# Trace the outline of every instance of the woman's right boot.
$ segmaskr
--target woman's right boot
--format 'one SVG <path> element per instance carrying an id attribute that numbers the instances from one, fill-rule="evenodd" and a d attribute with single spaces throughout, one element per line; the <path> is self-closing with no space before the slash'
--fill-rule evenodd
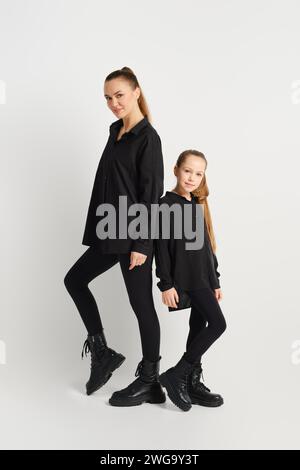
<path id="1" fill-rule="evenodd" d="M 194 365 L 190 363 L 185 359 L 185 355 L 183 355 L 179 362 L 175 366 L 170 368 L 159 376 L 159 380 L 162 386 L 166 388 L 169 397 L 174 404 L 178 407 L 184 411 L 189 411 L 192 406 L 191 399 L 188 393 L 187 386 L 187 377 L 191 372 Z"/>
<path id="2" fill-rule="evenodd" d="M 90 376 L 88 381 L 86 384 L 86 392 L 88 396 L 100 388 L 109 380 L 112 375 L 112 372 L 118 368 L 124 361 L 125 357 L 107 346 L 106 338 L 105 337 L 103 329 L 101 332 L 95 335 L 89 335 L 84 343 L 82 351 L 82 359 L 84 354 L 87 355 L 87 351 L 91 353 L 91 357 Z"/>

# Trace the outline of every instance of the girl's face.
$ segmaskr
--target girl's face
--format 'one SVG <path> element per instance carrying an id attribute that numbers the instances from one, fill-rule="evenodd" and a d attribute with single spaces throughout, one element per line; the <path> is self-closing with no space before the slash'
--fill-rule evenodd
<path id="1" fill-rule="evenodd" d="M 192 155 L 188 155 L 185 160 L 180 166 L 179 169 L 176 165 L 174 168 L 174 173 L 177 178 L 177 188 L 184 193 L 191 192 L 197 189 L 200 184 L 203 177 L 205 173 L 206 166 L 206 162 L 200 157 Z"/>
<path id="2" fill-rule="evenodd" d="M 138 106 L 137 101 L 140 95 L 140 89 L 137 87 L 134 91 L 131 87 L 128 81 L 120 78 L 117 78 L 104 83 L 104 95 L 107 101 L 107 104 L 109 108 L 119 119 L 124 117 L 127 115 Z"/>

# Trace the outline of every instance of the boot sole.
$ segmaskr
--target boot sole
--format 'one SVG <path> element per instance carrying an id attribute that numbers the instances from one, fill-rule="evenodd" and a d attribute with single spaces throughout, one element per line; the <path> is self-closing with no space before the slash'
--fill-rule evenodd
<path id="1" fill-rule="evenodd" d="M 179 408 L 184 411 L 188 411 L 191 409 L 192 405 L 185 404 L 179 401 L 177 397 L 177 395 L 173 388 L 173 387 L 168 378 L 165 372 L 159 376 L 159 380 L 162 386 L 166 388 L 168 396 L 173 403 L 173 404 Z"/>
<path id="2" fill-rule="evenodd" d="M 190 396 L 192 403 L 200 406 L 211 407 L 218 407 L 224 404 L 224 401 L 220 402 L 214 404 L 209 402 L 199 401 L 198 399 L 194 398 L 190 395 Z"/>
<path id="3" fill-rule="evenodd" d="M 145 394 L 143 398 L 139 397 L 135 399 L 125 400 L 112 398 L 112 396 L 109 400 L 109 403 L 113 406 L 125 407 L 130 406 L 136 406 L 140 405 L 144 403 L 158 404 L 163 403 L 166 401 L 166 397 L 164 393 L 160 395 L 150 397 L 146 395 Z"/>
<path id="4" fill-rule="evenodd" d="M 119 354 L 118 357 L 119 361 L 114 364 L 110 370 L 110 371 L 103 381 L 95 387 L 90 389 L 87 389 L 86 392 L 87 395 L 90 395 L 98 390 L 104 385 L 106 384 L 111 377 L 113 372 L 120 367 L 125 360 L 126 359 L 123 355 Z"/>

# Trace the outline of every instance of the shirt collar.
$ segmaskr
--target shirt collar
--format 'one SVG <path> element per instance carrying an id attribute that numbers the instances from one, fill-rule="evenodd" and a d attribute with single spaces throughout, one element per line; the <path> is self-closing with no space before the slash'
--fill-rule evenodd
<path id="1" fill-rule="evenodd" d="M 145 117 L 142 119 L 126 133 L 132 133 L 136 135 L 138 134 L 141 129 L 145 127 L 148 123 L 149 122 L 147 116 L 143 116 Z M 113 122 L 110 126 L 110 131 L 117 131 L 123 124 L 123 120 L 122 118 L 118 120 Z"/>
<path id="2" fill-rule="evenodd" d="M 194 201 L 196 201 L 197 198 L 191 193 L 190 192 L 191 197 L 191 201 L 190 201 L 183 196 L 180 195 L 172 191 L 166 191 L 166 195 L 171 195 L 171 197 L 183 199 L 185 201 L 190 203 Z"/>

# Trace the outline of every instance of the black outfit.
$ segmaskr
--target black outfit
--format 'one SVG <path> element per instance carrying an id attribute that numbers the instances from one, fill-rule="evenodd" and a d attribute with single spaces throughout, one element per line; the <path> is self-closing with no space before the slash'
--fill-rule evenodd
<path id="1" fill-rule="evenodd" d="M 197 289 L 201 287 L 211 288 L 215 289 L 220 288 L 219 278 L 221 274 L 217 271 L 218 265 L 218 261 L 212 250 L 205 222 L 204 225 L 204 243 L 201 249 L 193 250 L 187 250 L 185 244 L 192 241 L 186 238 L 183 230 L 181 239 L 174 239 L 174 218 L 171 213 L 170 222 L 170 239 L 162 239 L 162 213 L 159 214 L 159 238 L 155 243 L 156 276 L 161 280 L 156 284 L 162 292 L 173 287 L 177 288 L 185 294 L 186 305 L 183 304 L 181 308 L 186 308 L 190 307 L 186 293 L 190 289 Z M 180 195 L 174 192 L 166 191 L 166 195 L 159 199 L 159 205 L 165 204 L 170 207 L 175 203 L 181 205 L 182 209 L 182 215 L 185 216 L 184 205 L 192 205 L 192 227 L 195 232 L 197 222 L 196 217 L 197 216 L 196 209 L 197 201 L 196 197 L 191 194 L 191 201 Z M 182 225 L 184 227 L 184 216 Z"/>
<path id="2" fill-rule="evenodd" d="M 148 206 L 152 203 L 157 203 L 163 192 L 163 160 L 159 135 L 145 116 L 130 130 L 122 135 L 121 139 L 117 140 L 118 132 L 122 124 L 122 118 L 111 124 L 109 138 L 98 167 L 93 188 L 82 244 L 90 246 L 71 268 L 65 277 L 64 282 L 78 309 L 82 319 L 90 335 L 94 335 L 100 332 L 103 327 L 97 306 L 94 298 L 88 287 L 90 281 L 119 262 L 122 272 L 130 302 L 138 321 L 141 337 L 143 357 L 151 361 L 155 361 L 159 359 L 160 328 L 152 296 L 152 278 L 153 240 L 147 239 L 110 239 L 100 240 L 96 233 L 96 227 L 99 217 L 95 215 L 97 206 L 102 203 L 112 203 L 118 211 L 118 195 L 127 195 L 130 203 L 144 203 Z M 145 263 L 130 270 L 130 251 L 136 251 L 147 255 Z"/>
<path id="3" fill-rule="evenodd" d="M 191 363 L 201 362 L 202 356 L 207 350 L 221 335 L 227 327 L 226 322 L 218 301 L 215 296 L 213 290 L 208 288 L 201 288 L 194 290 L 189 290 L 188 293 L 191 299 L 191 303 L 192 307 L 190 315 L 190 329 L 186 345 L 185 359 Z"/>
<path id="4" fill-rule="evenodd" d="M 226 323 L 222 312 L 214 293 L 214 289 L 220 288 L 218 266 L 218 261 L 212 249 L 206 225 L 204 221 L 204 242 L 201 249 L 193 250 L 186 250 L 185 243 L 190 241 L 184 235 L 179 239 L 174 239 L 174 218 L 171 213 L 170 222 L 170 239 L 162 239 L 161 224 L 162 216 L 160 212 L 159 237 L 155 242 L 156 275 L 161 280 L 156 284 L 162 292 L 174 287 L 177 291 L 179 296 L 179 303 L 176 308 L 168 307 L 169 311 L 183 309 L 191 307 L 189 335 L 187 341 L 185 359 L 189 362 L 193 363 L 200 360 L 202 355 L 209 347 L 226 329 Z M 196 216 L 196 198 L 191 193 L 191 201 L 174 192 L 168 191 L 159 201 L 160 205 L 164 203 L 171 207 L 173 203 L 178 203 L 182 206 L 183 222 L 184 226 L 184 214 L 183 205 L 187 204 L 192 205 L 192 226 L 194 231 L 197 223 Z"/>
<path id="5" fill-rule="evenodd" d="M 119 196 L 127 196 L 127 204 L 141 203 L 146 205 L 149 211 L 149 235 L 150 233 L 150 209 L 151 203 L 157 203 L 163 192 L 163 180 L 164 176 L 163 161 L 160 136 L 145 116 L 129 131 L 123 134 L 120 140 L 116 140 L 119 131 L 123 121 L 119 119 L 111 124 L 109 138 L 100 160 L 95 179 L 88 211 L 82 244 L 90 246 L 96 244 L 103 253 L 127 253 L 131 251 L 136 251 L 148 255 L 153 248 L 153 240 L 140 238 L 136 240 L 130 238 L 122 239 L 118 237 L 119 231 L 118 218 L 119 210 Z M 116 208 L 117 238 L 100 240 L 96 233 L 96 225 L 104 216 L 96 216 L 96 207 L 102 203 L 110 203 Z M 128 216 L 128 225 L 134 216 Z"/>

